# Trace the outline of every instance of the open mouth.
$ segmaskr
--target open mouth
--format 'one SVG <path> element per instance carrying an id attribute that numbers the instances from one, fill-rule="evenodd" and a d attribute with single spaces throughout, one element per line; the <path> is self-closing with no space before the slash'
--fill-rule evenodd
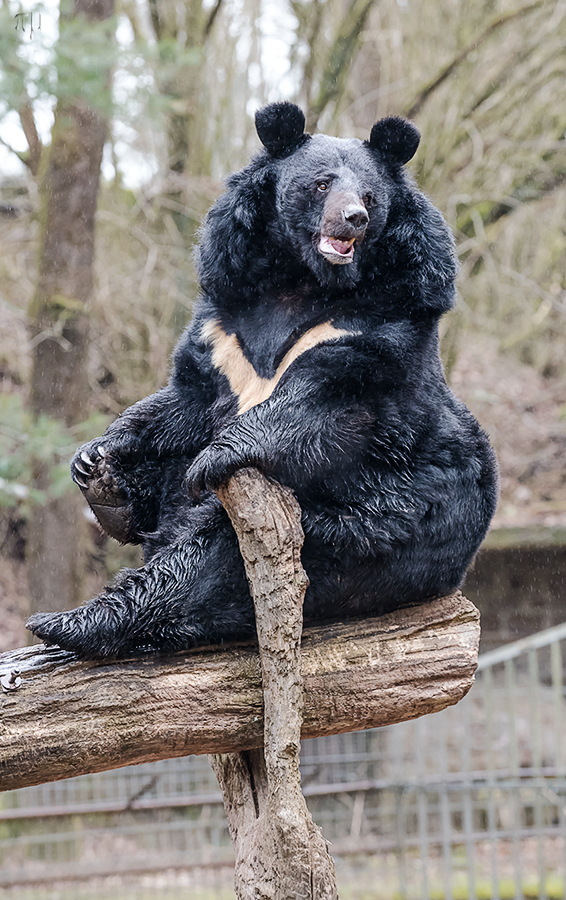
<path id="1" fill-rule="evenodd" d="M 355 239 L 342 240 L 324 235 L 322 235 L 318 245 L 318 251 L 333 264 L 347 264 L 353 261 Z"/>

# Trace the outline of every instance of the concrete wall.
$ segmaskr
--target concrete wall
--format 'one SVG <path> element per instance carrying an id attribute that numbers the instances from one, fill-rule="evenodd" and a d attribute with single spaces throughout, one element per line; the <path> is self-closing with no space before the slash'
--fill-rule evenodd
<path id="1" fill-rule="evenodd" d="M 479 608 L 482 618 L 482 636 L 480 651 L 486 651 L 549 627 L 566 621 L 566 545 L 556 546 L 488 548 L 481 550 L 468 573 L 463 590 L 466 596 Z"/>

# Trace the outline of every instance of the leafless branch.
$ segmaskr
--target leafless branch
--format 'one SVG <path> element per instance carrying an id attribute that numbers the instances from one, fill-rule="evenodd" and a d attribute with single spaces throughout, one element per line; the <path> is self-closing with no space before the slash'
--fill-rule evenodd
<path id="1" fill-rule="evenodd" d="M 20 120 L 29 148 L 29 156 L 25 160 L 26 164 L 34 176 L 38 174 L 43 147 L 39 137 L 34 117 L 32 104 L 28 101 L 20 107 L 18 112 Z"/>
<path id="2" fill-rule="evenodd" d="M 337 33 L 328 52 L 322 73 L 317 97 L 307 111 L 307 127 L 311 130 L 315 129 L 320 117 L 330 102 L 339 98 L 343 93 L 354 55 L 371 10 L 377 0 L 351 0 L 348 8 L 344 15 Z"/>
<path id="3" fill-rule="evenodd" d="M 406 111 L 405 115 L 409 118 L 414 118 L 420 111 L 428 99 L 469 56 L 472 52 L 477 50 L 485 41 L 503 27 L 519 17 L 525 16 L 543 6 L 546 0 L 537 0 L 535 2 L 497 17 L 490 23 L 486 27 L 480 34 L 475 36 L 448 64 L 444 66 L 430 82 L 423 88 L 419 92 Z"/>
<path id="4" fill-rule="evenodd" d="M 207 18 L 203 31 L 203 39 L 205 42 L 208 38 L 213 27 L 218 14 L 222 6 L 223 0 L 216 0 L 216 1 Z"/>

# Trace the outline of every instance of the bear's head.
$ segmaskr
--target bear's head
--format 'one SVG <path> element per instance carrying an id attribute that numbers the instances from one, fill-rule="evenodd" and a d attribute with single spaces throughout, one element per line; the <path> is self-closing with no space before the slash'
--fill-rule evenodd
<path id="1" fill-rule="evenodd" d="M 274 230 L 282 244 L 312 270 L 321 283 L 355 281 L 358 275 L 358 264 L 362 242 L 375 243 L 385 227 L 392 198 L 396 191 L 402 166 L 414 155 L 419 143 L 419 133 L 412 123 L 396 116 L 383 119 L 374 125 L 368 141 L 350 140 L 304 133 L 305 119 L 301 110 L 292 103 L 273 103 L 256 113 L 256 128 L 275 172 L 275 198 L 277 214 Z M 338 274 L 333 267 L 350 266 L 350 271 Z"/>
<path id="2" fill-rule="evenodd" d="M 421 136 L 414 125 L 401 117 L 387 117 L 375 123 L 366 141 L 305 134 L 305 115 L 295 104 L 286 102 L 270 104 L 256 113 L 256 128 L 264 149 L 245 169 L 230 177 L 227 191 L 211 211 L 202 233 L 199 267 L 204 290 L 225 290 L 230 284 L 292 285 L 295 280 L 304 283 L 306 268 L 323 288 L 353 288 L 386 277 L 397 281 L 402 278 L 414 285 L 428 281 L 453 282 L 455 269 L 451 239 L 441 216 L 405 175 L 403 167 L 415 154 Z"/>

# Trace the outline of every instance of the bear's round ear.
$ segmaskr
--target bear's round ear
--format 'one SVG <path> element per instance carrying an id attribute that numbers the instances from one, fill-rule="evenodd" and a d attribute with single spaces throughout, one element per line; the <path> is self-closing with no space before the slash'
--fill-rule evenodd
<path id="1" fill-rule="evenodd" d="M 403 165 L 413 157 L 418 147 L 420 140 L 420 133 L 413 123 L 401 117 L 391 116 L 382 119 L 373 125 L 370 136 L 369 144 L 371 148 L 379 151 L 387 160 L 398 165 Z"/>
<path id="2" fill-rule="evenodd" d="M 256 112 L 255 121 L 257 133 L 262 143 L 272 156 L 280 156 L 294 149 L 309 136 L 304 134 L 305 122 L 305 117 L 301 109 L 293 103 L 287 102 L 278 102 L 270 104 Z"/>

